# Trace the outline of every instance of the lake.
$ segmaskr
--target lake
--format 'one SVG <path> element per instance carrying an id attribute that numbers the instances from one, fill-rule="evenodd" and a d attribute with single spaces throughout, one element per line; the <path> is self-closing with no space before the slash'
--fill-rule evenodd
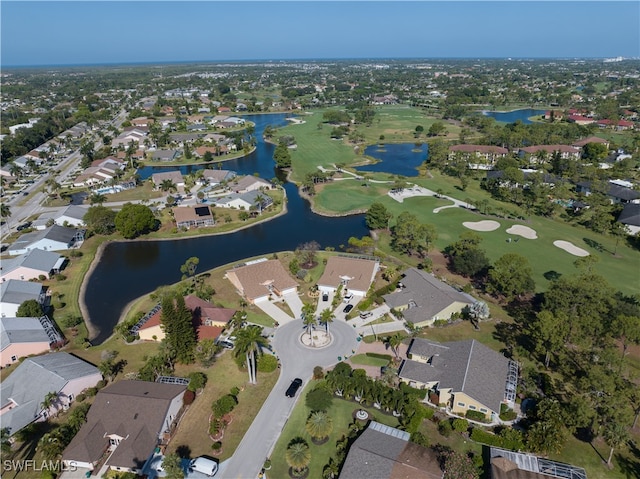
<path id="1" fill-rule="evenodd" d="M 529 124 L 533 123 L 528 118 L 535 116 L 540 116 L 544 114 L 546 110 L 530 109 L 521 109 L 508 112 L 488 111 L 481 112 L 486 116 L 493 117 L 497 121 L 507 123 L 514 123 L 519 120 L 524 124 Z"/>
<path id="2" fill-rule="evenodd" d="M 365 149 L 364 154 L 380 160 L 378 163 L 360 166 L 354 168 L 358 171 L 363 172 L 388 172 L 396 175 L 400 175 L 410 177 L 418 176 L 418 172 L 417 168 L 421 166 L 427 158 L 428 152 L 428 145 L 425 143 L 417 145 L 412 143 L 372 145 Z"/>

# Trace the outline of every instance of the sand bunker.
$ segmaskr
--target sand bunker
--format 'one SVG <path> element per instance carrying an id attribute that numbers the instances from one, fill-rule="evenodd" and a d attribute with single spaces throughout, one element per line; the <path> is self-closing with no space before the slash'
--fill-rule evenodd
<path id="1" fill-rule="evenodd" d="M 463 222 L 463 226 L 469 229 L 476 231 L 482 231 L 484 232 L 493 231 L 499 228 L 501 224 L 496 221 L 490 220 L 484 220 L 476 222 Z"/>
<path id="2" fill-rule="evenodd" d="M 527 239 L 537 239 L 537 235 L 536 231 L 529 227 L 521 225 L 515 225 L 506 230 L 507 233 L 521 236 Z"/>
<path id="3" fill-rule="evenodd" d="M 575 256 L 585 257 L 589 255 L 589 252 L 576 246 L 570 242 L 561 240 L 553 241 L 554 246 L 558 247 L 566 251 Z"/>

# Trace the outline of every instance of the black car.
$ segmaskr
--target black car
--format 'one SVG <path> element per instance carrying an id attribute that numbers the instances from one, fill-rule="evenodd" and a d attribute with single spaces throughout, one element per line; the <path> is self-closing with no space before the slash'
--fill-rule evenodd
<path id="1" fill-rule="evenodd" d="M 30 227 L 32 223 L 31 222 L 27 222 L 20 225 L 16 228 L 18 230 L 16 231 L 21 231 Z"/>
<path id="2" fill-rule="evenodd" d="M 352 304 L 347 304 L 343 310 L 344 313 L 347 314 L 353 309 L 354 305 Z"/>
<path id="3" fill-rule="evenodd" d="M 329 297 L 329 294 L 327 293 L 323 293 L 322 297 L 322 301 L 328 301 Z"/>
<path id="4" fill-rule="evenodd" d="M 299 378 L 295 378 L 292 382 L 290 386 L 288 388 L 285 394 L 287 398 L 288 397 L 293 398 L 298 390 L 302 384 L 302 380 Z"/>

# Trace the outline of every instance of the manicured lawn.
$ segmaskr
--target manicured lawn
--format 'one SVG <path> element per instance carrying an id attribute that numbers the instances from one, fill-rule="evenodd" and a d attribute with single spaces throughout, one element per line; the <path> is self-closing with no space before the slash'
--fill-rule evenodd
<path id="1" fill-rule="evenodd" d="M 381 358 L 377 358 L 368 356 L 364 354 L 356 354 L 348 359 L 353 363 L 358 365 L 362 365 L 379 367 L 386 366 L 389 362 L 389 361 Z"/>
<path id="2" fill-rule="evenodd" d="M 220 397 L 229 393 L 234 386 L 243 390 L 237 395 L 238 403 L 232 413 L 232 421 L 225 430 L 224 436 L 221 440 L 222 444 L 222 452 L 217 456 L 222 460 L 229 458 L 235 450 L 271 391 L 279 375 L 279 369 L 271 373 L 258 373 L 258 385 L 247 385 L 248 376 L 247 372 L 239 369 L 233 360 L 232 351 L 226 351 L 211 367 L 204 371 L 208 377 L 207 384 L 183 417 L 176 433 L 169 445 L 167 452 L 172 452 L 181 447 L 187 447 L 191 453 L 191 458 L 200 455 L 212 455 L 211 446 L 213 442 L 209 436 L 208 431 L 212 403 Z M 186 368 L 177 368 L 176 374 L 188 373 L 199 368 L 193 366 Z"/>
<path id="3" fill-rule="evenodd" d="M 159 190 L 155 190 L 152 181 L 147 181 L 138 186 L 138 187 L 116 193 L 105 195 L 106 199 L 106 202 L 113 202 L 156 199 L 166 195 L 167 193 Z"/>
<path id="4" fill-rule="evenodd" d="M 312 380 L 300 394 L 300 397 L 285 426 L 271 456 L 272 468 L 268 473 L 269 478 L 279 479 L 288 477 L 288 466 L 285 459 L 285 455 L 288 444 L 293 438 L 301 437 L 308 442 L 311 452 L 311 458 L 309 478 L 322 478 L 322 469 L 328 462 L 330 457 L 335 456 L 336 441 L 349 432 L 349 424 L 354 422 L 352 415 L 354 411 L 361 408 L 357 403 L 340 399 L 334 397 L 333 403 L 328 412 L 333 421 L 333 430 L 327 442 L 321 445 L 314 445 L 304 426 L 311 411 L 305 406 L 305 399 L 306 393 L 315 387 L 317 382 Z M 395 427 L 398 425 L 398 419 L 384 414 L 374 408 L 364 408 L 373 416 L 376 421 Z"/>

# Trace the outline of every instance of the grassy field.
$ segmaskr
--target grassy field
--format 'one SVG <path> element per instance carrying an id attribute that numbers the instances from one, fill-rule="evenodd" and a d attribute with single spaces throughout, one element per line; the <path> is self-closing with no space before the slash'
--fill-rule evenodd
<path id="1" fill-rule="evenodd" d="M 380 367 L 388 365 L 389 361 L 381 358 L 371 357 L 364 354 L 357 354 L 348 358 L 353 364 Z"/>
<path id="2" fill-rule="evenodd" d="M 311 411 L 307 407 L 304 400 L 306 393 L 316 387 L 317 381 L 311 381 L 304 390 L 299 393 L 300 397 L 285 426 L 271 456 L 272 464 L 272 469 L 267 473 L 270 478 L 278 479 L 288 477 L 288 466 L 285 459 L 286 447 L 293 438 L 301 437 L 308 442 L 311 452 L 311 460 L 308 478 L 322 478 L 322 470 L 324 466 L 335 453 L 336 441 L 349 432 L 349 425 L 354 422 L 352 415 L 360 406 L 356 403 L 337 398 L 333 398 L 333 403 L 328 412 L 333 421 L 333 430 L 327 442 L 321 445 L 315 445 L 305 430 L 306 421 Z M 395 427 L 399 424 L 397 418 L 384 414 L 373 408 L 362 408 L 369 412 L 376 421 Z"/>
<path id="3" fill-rule="evenodd" d="M 492 232 L 478 232 L 483 239 L 482 247 L 486 250 L 490 260 L 494 261 L 505 253 L 514 252 L 529 258 L 538 292 L 546 290 L 549 284 L 549 278 L 556 273 L 572 275 L 578 272 L 573 262 L 578 258 L 553 245 L 555 240 L 566 240 L 587 251 L 599 259 L 593 269 L 606 278 L 613 287 L 628 294 L 635 294 L 640 288 L 640 278 L 637 267 L 640 262 L 640 253 L 620 241 L 617 248 L 613 237 L 598 234 L 580 226 L 574 226 L 562 220 L 531 216 L 525 221 L 508 220 L 487 216 L 461 208 L 452 208 L 433 213 L 434 209 L 451 203 L 447 200 L 430 197 L 407 198 L 401 204 L 385 194 L 389 186 L 369 182 L 370 187 L 363 187 L 361 181 L 345 180 L 324 184 L 314 199 L 320 211 L 331 211 L 343 213 L 355 210 L 366 210 L 373 201 L 382 203 L 396 217 L 404 211 L 409 211 L 416 215 L 421 222 L 435 225 L 439 235 L 434 246 L 440 250 L 458 239 L 461 233 L 468 230 L 462 223 L 494 218 L 501 224 L 500 228 Z M 464 201 L 468 198 L 475 203 L 486 199 L 490 208 L 503 207 L 516 214 L 524 214 L 517 207 L 500 203 L 489 198 L 487 193 L 480 189 L 478 181 L 472 181 L 465 192 L 458 190 L 449 178 L 437 175 L 432 179 L 423 177 L 411 178 L 410 181 L 435 191 L 442 190 L 444 194 Z M 531 240 L 506 233 L 507 228 L 516 224 L 522 224 L 534 229 L 539 239 Z M 382 235 L 378 245 L 383 252 L 392 254 L 388 236 Z M 404 257 L 409 264 L 417 259 Z"/>

